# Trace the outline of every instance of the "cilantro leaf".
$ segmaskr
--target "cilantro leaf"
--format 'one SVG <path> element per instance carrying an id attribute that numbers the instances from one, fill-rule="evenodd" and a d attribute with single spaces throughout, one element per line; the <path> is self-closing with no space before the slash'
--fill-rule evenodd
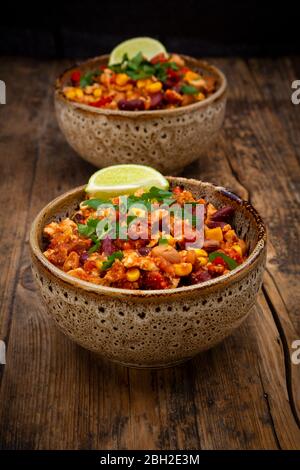
<path id="1" fill-rule="evenodd" d="M 166 238 L 161 237 L 158 242 L 159 245 L 168 245 L 168 239 Z"/>
<path id="2" fill-rule="evenodd" d="M 98 240 L 103 240 L 113 229 L 113 227 L 110 221 L 107 221 L 105 225 L 103 227 L 103 220 L 100 220 L 97 225 L 95 230 Z"/>
<path id="3" fill-rule="evenodd" d="M 88 253 L 91 254 L 98 250 L 100 248 L 101 242 L 100 240 L 97 240 L 93 246 L 88 250 Z"/>
<path id="4" fill-rule="evenodd" d="M 108 202 L 100 199 L 93 198 L 95 199 L 93 199 L 85 200 L 83 204 L 94 209 L 97 210 L 97 208 L 101 205 L 105 203 L 107 203 Z"/>
<path id="5" fill-rule="evenodd" d="M 134 215 L 128 215 L 127 218 L 127 226 L 129 226 L 133 220 L 134 220 L 138 217 Z"/>
<path id="6" fill-rule="evenodd" d="M 88 219 L 87 223 L 85 224 L 77 224 L 79 234 L 84 236 L 88 238 L 92 238 L 91 237 L 95 232 L 96 227 L 99 221 L 98 219 Z"/>
<path id="7" fill-rule="evenodd" d="M 100 71 L 98 70 L 96 71 L 92 71 L 88 72 L 81 77 L 80 80 L 80 87 L 83 88 L 92 84 L 96 76 L 100 75 Z"/>
<path id="8" fill-rule="evenodd" d="M 113 253 L 109 256 L 108 256 L 107 260 L 103 262 L 101 269 L 102 270 L 106 270 L 110 268 L 113 264 L 116 259 L 117 259 L 121 260 L 123 257 L 124 256 L 122 252 L 120 251 L 118 251 Z"/>
<path id="9" fill-rule="evenodd" d="M 198 89 L 195 87 L 191 85 L 188 85 L 184 84 L 183 86 L 182 84 L 181 90 L 180 88 L 181 93 L 190 95 L 199 93 L 198 92 Z"/>

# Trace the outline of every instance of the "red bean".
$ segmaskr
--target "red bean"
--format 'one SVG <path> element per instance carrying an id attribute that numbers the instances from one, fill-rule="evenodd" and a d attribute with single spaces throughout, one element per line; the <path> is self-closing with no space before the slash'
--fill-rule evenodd
<path id="1" fill-rule="evenodd" d="M 234 208 L 230 206 L 226 206 L 218 210 L 211 216 L 211 220 L 216 221 L 227 221 L 234 213 Z"/>
<path id="2" fill-rule="evenodd" d="M 145 105 L 144 100 L 139 99 L 127 100 L 123 99 L 118 102 L 118 106 L 120 110 L 126 110 L 130 111 L 139 110 L 143 110 L 145 109 Z"/>
<path id="3" fill-rule="evenodd" d="M 151 249 L 147 247 L 140 247 L 138 250 L 139 254 L 143 256 L 147 256 L 150 253 Z"/>
<path id="4" fill-rule="evenodd" d="M 191 279 L 192 284 L 196 284 L 204 282 L 211 279 L 212 278 L 210 274 L 206 271 L 200 270 L 199 271 L 192 273 L 190 277 Z"/>
<path id="5" fill-rule="evenodd" d="M 152 109 L 156 108 L 162 105 L 163 99 L 163 93 L 159 92 L 155 93 L 154 92 L 151 96 L 151 100 L 150 107 Z"/>
<path id="6" fill-rule="evenodd" d="M 83 264 L 88 260 L 89 254 L 87 252 L 83 252 L 80 257 L 80 263 Z"/>
<path id="7" fill-rule="evenodd" d="M 103 239 L 102 246 L 102 251 L 104 255 L 108 256 L 112 254 L 112 253 L 116 251 L 116 249 L 112 240 L 108 237 L 107 237 Z"/>
<path id="8" fill-rule="evenodd" d="M 211 228 L 221 227 L 222 229 L 226 224 L 226 222 L 218 221 L 208 221 L 207 224 L 208 227 Z"/>

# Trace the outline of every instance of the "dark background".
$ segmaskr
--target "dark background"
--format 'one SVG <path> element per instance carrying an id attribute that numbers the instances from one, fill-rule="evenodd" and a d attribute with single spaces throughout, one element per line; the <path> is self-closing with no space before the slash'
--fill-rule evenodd
<path id="1" fill-rule="evenodd" d="M 174 1 L 166 0 L 136 1 L 108 0 L 28 2 L 15 2 L 7 0 L 5 4 L 0 4 L 0 55 L 18 55 L 45 58 L 79 57 L 83 58 L 108 52 L 119 42 L 127 38 L 140 35 L 148 35 L 160 39 L 166 46 L 168 50 L 198 56 L 236 55 L 249 56 L 275 56 L 283 54 L 298 54 L 300 50 L 300 19 L 298 2 L 240 1 L 236 0 L 230 1 L 208 0 L 204 1 L 188 0 Z"/>

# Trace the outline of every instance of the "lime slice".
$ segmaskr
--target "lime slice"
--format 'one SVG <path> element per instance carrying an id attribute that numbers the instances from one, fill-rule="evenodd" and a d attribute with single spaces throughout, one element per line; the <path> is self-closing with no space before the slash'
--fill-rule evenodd
<path id="1" fill-rule="evenodd" d="M 167 56 L 166 48 L 158 40 L 148 37 L 137 37 L 125 41 L 116 46 L 113 50 L 110 55 L 109 61 L 109 65 L 116 64 L 121 62 L 125 53 L 127 53 L 129 58 L 130 59 L 140 52 L 149 60 L 158 54 L 162 53 Z"/>
<path id="2" fill-rule="evenodd" d="M 139 189 L 143 189 L 147 190 L 154 186 L 163 189 L 168 189 L 169 183 L 163 175 L 156 170 L 148 166 L 133 164 L 122 164 L 120 165 L 114 165 L 99 170 L 92 175 L 85 190 L 90 196 L 97 197 L 104 199 L 108 199 L 119 195 L 128 194 L 132 194 Z"/>

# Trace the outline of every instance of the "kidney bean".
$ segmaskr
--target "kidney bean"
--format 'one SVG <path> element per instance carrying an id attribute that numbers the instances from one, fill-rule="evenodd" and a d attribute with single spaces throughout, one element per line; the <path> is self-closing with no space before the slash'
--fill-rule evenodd
<path id="1" fill-rule="evenodd" d="M 152 109 L 156 108 L 162 104 L 163 100 L 163 94 L 160 92 L 156 92 L 158 93 L 154 93 L 151 95 L 151 99 L 150 108 Z"/>
<path id="2" fill-rule="evenodd" d="M 151 249 L 147 247 L 140 247 L 138 250 L 139 254 L 143 256 L 147 256 L 150 253 Z"/>
<path id="3" fill-rule="evenodd" d="M 104 255 L 108 256 L 115 252 L 116 250 L 116 249 L 112 240 L 108 237 L 107 237 L 103 239 L 102 246 L 102 251 Z"/>
<path id="4" fill-rule="evenodd" d="M 208 239 L 204 241 L 203 248 L 207 251 L 214 251 L 219 248 L 220 244 L 220 242 L 216 240 Z"/>
<path id="5" fill-rule="evenodd" d="M 73 218 L 76 223 L 80 223 L 84 222 L 85 218 L 82 214 L 78 213 L 76 214 L 75 214 L 74 218 Z"/>
<path id="6" fill-rule="evenodd" d="M 89 256 L 87 252 L 86 251 L 82 253 L 80 257 L 80 263 L 83 264 L 86 262 Z"/>
<path id="7" fill-rule="evenodd" d="M 139 110 L 144 110 L 145 108 L 145 104 L 143 100 L 139 99 L 127 100 L 123 99 L 118 102 L 118 106 L 120 110 L 126 110 L 130 111 Z"/>
<path id="8" fill-rule="evenodd" d="M 222 228 L 227 224 L 226 222 L 218 221 L 208 221 L 207 224 L 208 227 L 211 228 L 221 227 Z"/>
<path id="9" fill-rule="evenodd" d="M 230 206 L 226 206 L 218 210 L 211 216 L 211 220 L 216 221 L 225 221 L 229 219 L 234 213 L 234 208 Z"/>
<path id="10" fill-rule="evenodd" d="M 204 282 L 211 279 L 213 277 L 206 271 L 200 270 L 196 272 L 195 272 L 190 275 L 190 277 L 192 284 L 196 284 Z"/>
<path id="11" fill-rule="evenodd" d="M 166 278 L 160 273 L 156 271 L 151 271 L 149 272 L 144 272 L 141 279 L 141 288 L 144 289 L 164 289 L 168 287 L 168 282 Z"/>

